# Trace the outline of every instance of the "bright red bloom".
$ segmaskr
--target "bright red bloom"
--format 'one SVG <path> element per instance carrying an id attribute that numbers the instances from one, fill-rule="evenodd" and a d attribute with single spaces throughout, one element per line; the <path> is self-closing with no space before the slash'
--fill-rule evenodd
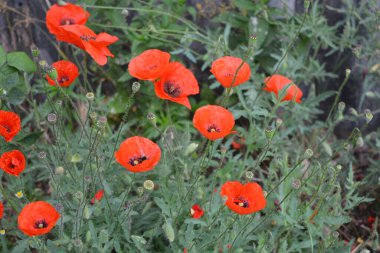
<path id="1" fill-rule="evenodd" d="M 104 192 L 103 188 L 102 190 L 100 190 L 97 192 L 96 193 L 94 197 L 93 199 L 92 197 L 91 204 L 93 204 L 95 203 L 95 200 L 99 202 L 103 197 L 104 193 Z"/>
<path id="2" fill-rule="evenodd" d="M 67 87 L 74 82 L 77 77 L 79 76 L 79 72 L 77 66 L 73 63 L 69 61 L 63 60 L 55 62 L 52 65 L 56 70 L 58 74 L 57 83 L 62 87 Z M 54 80 L 52 79 L 47 75 L 46 74 L 46 78 L 50 85 L 55 86 L 56 84 Z"/>
<path id="3" fill-rule="evenodd" d="M 131 60 L 128 66 L 128 68 L 130 75 L 136 78 L 143 80 L 148 80 L 153 81 L 160 77 L 160 76 L 169 63 L 170 58 L 170 54 L 166 52 L 161 51 L 157 49 L 151 49 L 145 51 L 136 57 Z"/>
<path id="4" fill-rule="evenodd" d="M 198 108 L 194 114 L 193 121 L 194 127 L 205 137 L 210 140 L 214 140 L 222 138 L 236 131 L 231 131 L 235 124 L 235 120 L 231 112 L 224 108 L 220 106 L 212 105 L 209 105 Z"/>
<path id="5" fill-rule="evenodd" d="M 66 25 L 85 25 L 90 14 L 81 7 L 74 4 L 68 3 L 64 5 L 55 4 L 46 12 L 46 24 L 48 28 L 50 33 L 55 34 L 55 35 L 61 32 L 61 26 Z"/>
<path id="6" fill-rule="evenodd" d="M 2 202 L 0 202 L 0 219 L 2 219 L 4 215 L 4 206 Z"/>
<path id="7" fill-rule="evenodd" d="M 62 41 L 73 44 L 78 47 L 84 50 L 100 65 L 105 65 L 107 62 L 107 56 L 114 57 L 107 47 L 118 40 L 118 37 L 110 35 L 106 33 L 102 33 L 98 34 L 98 35 L 89 28 L 85 26 L 81 25 L 65 25 L 61 27 L 62 31 L 56 36 L 57 40 Z"/>
<path id="8" fill-rule="evenodd" d="M 26 165 L 26 161 L 25 157 L 22 152 L 18 150 L 14 150 L 12 151 L 3 153 L 0 158 L 0 168 L 6 172 L 7 173 L 15 176 L 19 176 L 20 173 L 24 170 Z"/>
<path id="9" fill-rule="evenodd" d="M 0 136 L 4 136 L 3 137 L 7 143 L 8 142 L 12 140 L 14 136 L 16 136 L 21 129 L 21 122 L 20 117 L 16 114 L 12 112 L 0 110 Z"/>
<path id="10" fill-rule="evenodd" d="M 29 236 L 35 236 L 45 234 L 49 232 L 53 228 L 60 217 L 60 215 L 52 205 L 46 202 L 42 201 L 35 201 L 37 202 L 32 202 L 26 205 L 21 211 L 18 217 L 18 226 L 21 231 L 25 234 Z"/>
<path id="11" fill-rule="evenodd" d="M 245 144 L 245 139 L 243 138 L 239 138 L 239 139 L 235 141 L 234 139 L 231 144 L 231 145 L 233 149 L 238 150 L 242 148 Z"/>
<path id="12" fill-rule="evenodd" d="M 291 101 L 294 99 L 296 103 L 301 103 L 301 98 L 303 94 L 301 90 L 289 79 L 284 76 L 276 74 L 270 77 L 268 77 L 264 80 L 265 86 L 264 90 L 266 91 L 275 93 L 277 97 L 281 94 L 281 90 L 283 89 L 290 84 L 292 84 L 287 88 L 286 93 L 282 101 Z"/>
<path id="13" fill-rule="evenodd" d="M 219 58 L 213 62 L 211 68 L 211 72 L 215 77 L 225 88 L 229 88 L 237 86 L 249 80 L 251 73 L 251 71 L 249 66 L 245 61 L 242 66 L 239 70 L 237 74 L 236 73 L 243 60 L 239 58 L 231 56 L 225 56 L 220 58 Z M 236 75 L 235 80 L 233 84 L 232 83 L 234 79 L 235 73 Z"/>
<path id="14" fill-rule="evenodd" d="M 157 96 L 163 99 L 169 100 L 183 105 L 190 109 L 191 107 L 188 97 L 190 95 L 194 95 L 199 93 L 199 88 L 198 83 L 193 73 L 180 63 L 178 62 L 171 62 L 165 69 L 158 80 L 154 82 L 155 90 Z"/>
<path id="15" fill-rule="evenodd" d="M 228 208 L 237 213 L 244 215 L 253 213 L 263 209 L 266 205 L 266 200 L 263 193 L 261 186 L 259 184 L 251 182 L 247 183 L 244 185 L 237 181 L 228 181 L 222 186 L 220 195 L 228 197 L 227 198 L 226 204 Z"/>
<path id="16" fill-rule="evenodd" d="M 122 142 L 119 148 L 115 153 L 116 161 L 128 170 L 132 172 L 143 172 L 151 170 L 157 165 L 160 160 L 161 154 L 161 150 L 157 144 L 146 138 L 137 136 L 132 137 L 128 138 L 123 142 Z"/>
<path id="17" fill-rule="evenodd" d="M 198 219 L 202 217 L 204 215 L 204 211 L 199 205 L 195 204 L 191 207 L 190 212 L 192 216 L 192 218 Z"/>
<path id="18" fill-rule="evenodd" d="M 370 215 L 367 219 L 368 225 L 369 223 L 369 227 L 372 231 L 373 227 L 374 222 L 375 224 L 376 218 L 372 216 L 371 217 Z"/>

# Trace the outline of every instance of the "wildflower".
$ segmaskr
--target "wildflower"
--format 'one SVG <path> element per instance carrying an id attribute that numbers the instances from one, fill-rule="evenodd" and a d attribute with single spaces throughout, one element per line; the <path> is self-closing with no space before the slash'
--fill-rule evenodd
<path id="1" fill-rule="evenodd" d="M 145 181 L 144 181 L 143 185 L 145 189 L 149 190 L 153 190 L 154 188 L 154 182 L 151 180 L 147 180 Z"/>
<path id="2" fill-rule="evenodd" d="M 18 217 L 18 226 L 21 231 L 25 234 L 29 236 L 35 236 L 45 234 L 49 232 L 53 228 L 60 217 L 60 215 L 52 205 L 46 202 L 42 201 L 35 201 L 37 202 L 32 202 L 26 205 L 21 211 Z"/>
<path id="3" fill-rule="evenodd" d="M 178 103 L 183 105 L 190 109 L 191 107 L 188 97 L 190 95 L 194 95 L 199 93 L 199 89 L 198 82 L 192 72 L 180 63 L 178 62 L 171 62 L 165 69 L 160 76 L 160 78 L 154 82 L 155 90 L 156 95 L 160 98 Z"/>
<path id="4" fill-rule="evenodd" d="M 266 205 L 266 200 L 263 193 L 261 186 L 259 184 L 252 182 L 247 183 L 244 185 L 237 181 L 228 181 L 222 186 L 221 191 L 221 195 L 227 197 L 226 204 L 228 208 L 237 213 L 244 215 L 253 213 L 263 209 Z"/>
<path id="5" fill-rule="evenodd" d="M 265 86 L 264 90 L 266 91 L 275 93 L 277 97 L 280 95 L 282 90 L 290 84 L 292 84 L 287 88 L 285 96 L 282 99 L 282 101 L 291 101 L 294 99 L 296 103 L 301 103 L 301 98 L 303 94 L 301 90 L 289 79 L 284 76 L 276 74 L 270 77 L 268 77 L 264 80 Z"/>
<path id="6" fill-rule="evenodd" d="M 62 26 L 67 25 L 85 25 L 90 15 L 90 14 L 81 7 L 74 4 L 68 3 L 62 6 L 55 3 L 47 12 L 46 15 L 46 24 L 48 29 L 50 33 L 56 35 L 62 32 Z"/>
<path id="7" fill-rule="evenodd" d="M 5 235 L 6 231 L 3 229 L 0 230 L 0 235 Z"/>
<path id="8" fill-rule="evenodd" d="M 69 43 L 74 45 L 84 50 L 95 60 L 97 64 L 101 65 L 105 65 L 107 62 L 107 56 L 114 57 L 107 47 L 108 46 L 118 41 L 118 37 L 110 35 L 106 33 L 102 33 L 98 34 L 98 35 L 89 28 L 85 26 L 81 25 L 64 25 L 62 27 L 63 31 L 56 35 L 57 40 Z"/>
<path id="9" fill-rule="evenodd" d="M 69 61 L 63 60 L 60 61 L 54 62 L 52 65 L 56 70 L 58 74 L 57 78 L 58 79 L 54 80 L 52 78 L 47 75 L 46 74 L 46 78 L 48 82 L 51 86 L 56 86 L 57 82 L 59 86 L 63 87 L 67 87 L 71 85 L 79 75 L 79 72 L 77 66 L 73 63 Z"/>
<path id="10" fill-rule="evenodd" d="M 2 202 L 0 202 L 0 219 L 2 219 L 4 215 L 4 206 Z"/>
<path id="11" fill-rule="evenodd" d="M 11 150 L 13 151 L 6 152 L 1 155 L 0 160 L 0 168 L 7 173 L 11 175 L 18 176 L 24 170 L 26 165 L 26 161 L 25 157 L 21 151 L 17 150 Z"/>
<path id="12" fill-rule="evenodd" d="M 21 122 L 20 117 L 16 114 L 12 112 L 0 110 L 0 135 L 4 138 L 6 142 L 8 142 L 12 140 L 14 136 L 16 136 L 21 129 Z"/>
<path id="13" fill-rule="evenodd" d="M 130 75 L 138 79 L 144 80 L 148 80 L 153 81 L 160 77 L 165 68 L 168 66 L 170 58 L 170 54 L 166 52 L 161 51 L 157 49 L 150 49 L 145 51 L 136 57 L 131 60 L 128 66 L 128 68 Z"/>
<path id="14" fill-rule="evenodd" d="M 157 165 L 160 159 L 161 155 L 161 151 L 158 145 L 150 140 L 143 137 L 136 136 L 128 138 L 123 142 L 122 142 L 119 148 L 115 153 L 116 161 L 128 170 L 132 172 L 143 172 L 151 170 Z"/>
<path id="15" fill-rule="evenodd" d="M 237 140 L 233 140 L 231 144 L 231 145 L 233 149 L 238 150 L 242 148 L 245 144 L 245 140 L 244 138 L 240 138 Z"/>
<path id="16" fill-rule="evenodd" d="M 251 73 L 251 71 L 249 66 L 245 61 L 237 73 L 236 72 L 240 66 L 242 64 L 243 60 L 239 58 L 231 56 L 225 56 L 218 59 L 213 62 L 211 68 L 211 72 L 215 77 L 225 88 L 229 88 L 237 86 L 249 80 Z"/>
<path id="17" fill-rule="evenodd" d="M 15 195 L 17 198 L 21 199 L 24 195 L 22 191 L 18 191 Z"/>
<path id="18" fill-rule="evenodd" d="M 102 189 L 98 191 L 97 191 L 94 197 L 94 198 L 91 199 L 91 203 L 92 205 L 96 202 L 95 201 L 101 202 L 99 201 L 103 198 L 104 194 L 104 190 Z"/>
<path id="19" fill-rule="evenodd" d="M 204 214 L 204 211 L 199 205 L 195 204 L 191 207 L 190 211 L 192 218 L 197 219 L 201 218 Z"/>
<path id="20" fill-rule="evenodd" d="M 231 131 L 235 124 L 235 120 L 231 112 L 224 108 L 220 106 L 212 105 L 209 105 L 198 108 L 194 114 L 193 121 L 194 127 L 205 137 L 210 140 L 214 140 L 222 138 L 236 131 Z"/>

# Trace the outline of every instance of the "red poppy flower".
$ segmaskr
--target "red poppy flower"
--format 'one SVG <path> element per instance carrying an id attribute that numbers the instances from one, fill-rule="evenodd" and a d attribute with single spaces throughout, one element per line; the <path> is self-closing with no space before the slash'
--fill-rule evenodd
<path id="1" fill-rule="evenodd" d="M 199 205 L 195 204 L 191 207 L 190 212 L 192 216 L 192 218 L 198 219 L 202 217 L 204 215 L 204 211 Z"/>
<path id="2" fill-rule="evenodd" d="M 228 208 L 237 213 L 244 215 L 253 213 L 263 209 L 266 205 L 266 200 L 263 194 L 262 188 L 256 183 L 250 182 L 244 185 L 237 181 L 228 181 L 222 186 L 221 191 L 221 195 L 227 197 L 226 204 Z"/>
<path id="3" fill-rule="evenodd" d="M 237 140 L 233 140 L 231 144 L 231 145 L 233 149 L 238 150 L 242 148 L 245 144 L 245 140 L 244 138 L 240 138 Z"/>
<path id="4" fill-rule="evenodd" d="M 3 137 L 7 143 L 8 142 L 12 140 L 14 136 L 16 136 L 21 129 L 21 122 L 20 117 L 16 114 L 12 112 L 0 110 L 0 136 L 4 136 Z"/>
<path id="5" fill-rule="evenodd" d="M 266 91 L 275 93 L 277 97 L 281 94 L 281 90 L 290 84 L 292 84 L 287 88 L 286 93 L 282 101 L 291 101 L 294 99 L 296 103 L 301 103 L 301 98 L 303 94 L 301 90 L 289 79 L 284 76 L 280 75 L 274 75 L 270 77 L 268 77 L 264 80 L 265 84 L 265 86 L 264 90 Z"/>
<path id="6" fill-rule="evenodd" d="M 104 190 L 99 190 L 95 195 L 93 199 L 92 197 L 91 204 L 94 204 L 96 199 L 98 201 L 99 201 L 103 198 L 104 192 Z"/>
<path id="7" fill-rule="evenodd" d="M 245 61 L 242 66 L 239 70 L 237 74 L 236 73 L 243 60 L 239 58 L 231 56 L 225 56 L 218 59 L 213 62 L 211 68 L 211 72 L 215 77 L 225 88 L 229 88 L 237 86 L 249 80 L 251 73 L 251 71 L 249 66 Z M 233 84 L 232 83 L 234 79 L 235 73 L 236 75 L 235 80 Z"/>
<path id="8" fill-rule="evenodd" d="M 119 148 L 115 153 L 116 161 L 128 170 L 132 172 L 143 172 L 151 170 L 157 165 L 160 159 L 161 155 L 161 151 L 158 145 L 150 140 L 143 137 L 136 136 L 128 138 L 123 142 L 122 142 Z"/>
<path id="9" fill-rule="evenodd" d="M 161 74 L 168 65 L 170 58 L 170 54 L 166 52 L 161 51 L 157 49 L 151 49 L 145 51 L 136 57 L 131 60 L 128 66 L 128 68 L 130 75 L 136 78 L 143 80 L 148 80 L 153 81 L 160 77 Z"/>
<path id="10" fill-rule="evenodd" d="M 205 137 L 210 140 L 214 140 L 222 138 L 236 131 L 231 131 L 235 124 L 235 120 L 231 112 L 224 108 L 220 106 L 212 105 L 209 105 L 198 108 L 194 114 L 193 121 L 194 127 Z"/>
<path id="11" fill-rule="evenodd" d="M 371 216 L 370 215 L 367 219 L 367 221 L 371 230 L 373 229 L 373 224 L 375 223 L 376 219 L 375 217 Z"/>
<path id="12" fill-rule="evenodd" d="M 118 37 L 110 35 L 106 33 L 102 33 L 98 34 L 98 35 L 89 28 L 85 26 L 81 25 L 65 25 L 61 27 L 61 32 L 56 35 L 57 40 L 62 41 L 73 44 L 78 47 L 84 50 L 100 65 L 105 65 L 107 62 L 107 56 L 114 57 L 107 47 L 118 40 Z"/>
<path id="13" fill-rule="evenodd" d="M 6 172 L 7 173 L 15 176 L 19 176 L 20 173 L 24 170 L 26 165 L 26 161 L 25 157 L 22 152 L 18 150 L 14 150 L 12 151 L 3 153 L 1 157 L 0 158 L 0 168 Z"/>
<path id="14" fill-rule="evenodd" d="M 67 87 L 72 83 L 73 83 L 78 76 L 79 76 L 79 72 L 77 66 L 73 63 L 69 61 L 63 60 L 55 62 L 52 65 L 56 70 L 58 74 L 57 83 L 62 87 Z M 56 85 L 55 81 L 48 76 L 47 74 L 46 78 L 50 85 L 54 86 Z"/>
<path id="15" fill-rule="evenodd" d="M 85 25 L 90 14 L 81 7 L 74 4 L 68 3 L 64 5 L 55 4 L 46 12 L 46 24 L 48 28 L 50 33 L 57 34 L 61 32 L 61 26 L 66 25 Z"/>
<path id="16" fill-rule="evenodd" d="M 191 107 L 188 97 L 190 95 L 194 95 L 199 93 L 199 88 L 198 83 L 193 73 L 180 63 L 178 62 L 171 62 L 165 69 L 158 80 L 154 82 L 156 95 L 161 98 L 175 102 L 183 105 L 190 109 Z"/>
<path id="17" fill-rule="evenodd" d="M 4 206 L 2 202 L 0 202 L 0 219 L 2 219 L 4 215 Z"/>
<path id="18" fill-rule="evenodd" d="M 26 205 L 21 211 L 18 217 L 18 226 L 21 231 L 25 234 L 29 236 L 35 236 L 45 234 L 49 232 L 53 228 L 60 217 L 60 215 L 54 207 L 50 204 L 46 202 L 42 201 L 35 201 L 37 202 L 32 202 Z"/>

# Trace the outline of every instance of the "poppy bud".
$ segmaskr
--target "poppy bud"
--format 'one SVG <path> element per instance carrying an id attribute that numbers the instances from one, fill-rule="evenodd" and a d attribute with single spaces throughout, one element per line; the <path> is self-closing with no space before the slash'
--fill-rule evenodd
<path id="1" fill-rule="evenodd" d="M 355 116 L 359 115 L 358 114 L 357 112 L 354 108 L 350 108 L 349 111 L 349 113 Z"/>
<path id="2" fill-rule="evenodd" d="M 57 2 L 59 4 L 57 5 L 64 6 L 68 4 L 65 2 L 66 1 L 60 0 Z"/>
<path id="3" fill-rule="evenodd" d="M 49 113 L 47 117 L 48 122 L 55 123 L 57 119 L 57 115 L 53 113 Z"/>
<path id="4" fill-rule="evenodd" d="M 4 96 L 8 94 L 7 93 L 5 89 L 1 88 L 0 89 L 0 96 Z"/>
<path id="5" fill-rule="evenodd" d="M 345 103 L 341 101 L 341 102 L 338 103 L 338 110 L 341 112 L 343 112 L 345 108 Z"/>
<path id="6" fill-rule="evenodd" d="M 275 123 L 277 128 L 278 128 L 282 125 L 283 121 L 282 119 L 278 118 L 277 118 Z"/>
<path id="7" fill-rule="evenodd" d="M 165 233 L 165 235 L 169 241 L 169 242 L 173 242 L 175 238 L 174 230 L 172 226 L 167 221 L 162 227 Z"/>
<path id="8" fill-rule="evenodd" d="M 253 172 L 249 171 L 246 172 L 246 176 L 248 179 L 252 179 L 254 176 Z"/>
<path id="9" fill-rule="evenodd" d="M 58 175 L 63 175 L 65 170 L 64 169 L 64 168 L 60 166 L 55 169 L 55 174 Z"/>
<path id="10" fill-rule="evenodd" d="M 39 52 L 38 48 L 34 45 L 32 45 L 31 48 L 32 55 L 34 58 L 38 58 L 39 54 Z"/>
<path id="11" fill-rule="evenodd" d="M 134 82 L 132 85 L 132 91 L 134 94 L 138 92 L 141 86 L 142 85 L 138 82 Z"/>
<path id="12" fill-rule="evenodd" d="M 80 200 L 81 198 L 82 200 L 83 195 L 84 194 L 80 191 L 78 191 L 75 193 L 75 197 Z"/>
<path id="13" fill-rule="evenodd" d="M 185 154 L 186 156 L 192 153 L 196 150 L 199 145 L 198 143 L 192 143 L 188 145 L 185 151 Z"/>
<path id="14" fill-rule="evenodd" d="M 265 130 L 265 134 L 267 138 L 267 139 L 271 140 L 273 138 L 275 131 L 273 128 L 269 127 L 266 129 Z"/>
<path id="15" fill-rule="evenodd" d="M 362 137 L 359 137 L 356 142 L 356 145 L 359 147 L 363 147 L 364 145 L 364 141 Z"/>
<path id="16" fill-rule="evenodd" d="M 339 236 L 339 232 L 338 231 L 334 231 L 332 235 L 333 235 L 334 238 L 338 238 Z"/>
<path id="17" fill-rule="evenodd" d="M 373 119 L 373 115 L 369 109 L 365 109 L 364 111 L 366 119 L 367 124 Z"/>
<path id="18" fill-rule="evenodd" d="M 312 157 L 313 155 L 313 151 L 310 149 L 306 149 L 305 153 L 304 154 L 305 159 L 308 159 Z"/>
<path id="19" fill-rule="evenodd" d="M 91 215 L 90 209 L 89 209 L 87 205 L 86 205 L 83 211 L 83 215 L 84 219 L 88 219 L 86 220 L 90 219 Z"/>
<path id="20" fill-rule="evenodd" d="M 304 3 L 304 9 L 307 10 L 309 8 L 310 4 L 310 0 L 305 0 Z"/>
<path id="21" fill-rule="evenodd" d="M 350 69 L 346 69 L 345 73 L 346 71 L 346 78 L 348 78 L 350 76 L 351 72 L 351 70 Z"/>
<path id="22" fill-rule="evenodd" d="M 55 79 L 56 81 L 58 77 L 58 73 L 57 71 L 54 67 L 50 66 L 46 68 L 46 71 L 49 77 L 55 81 Z"/>
<path id="23" fill-rule="evenodd" d="M 72 155 L 71 160 L 72 163 L 78 163 L 82 161 L 84 159 L 80 156 L 82 155 L 75 153 L 77 154 Z"/>
<path id="24" fill-rule="evenodd" d="M 94 100 L 95 95 L 94 94 L 93 92 L 89 92 L 86 94 L 86 98 L 91 101 Z"/>
<path id="25" fill-rule="evenodd" d="M 337 164 L 335 168 L 339 171 L 342 170 L 342 165 L 338 164 L 338 166 Z"/>
<path id="26" fill-rule="evenodd" d="M 154 188 L 154 182 L 151 180 L 146 180 L 143 184 L 144 188 L 148 190 L 153 190 Z"/>
<path id="27" fill-rule="evenodd" d="M 126 17 L 130 14 L 129 13 L 128 9 L 123 9 L 121 13 L 124 17 Z"/>
<path id="28" fill-rule="evenodd" d="M 147 119 L 152 122 L 153 125 L 156 126 L 156 118 L 155 114 L 154 114 L 150 112 L 147 114 Z"/>
<path id="29" fill-rule="evenodd" d="M 97 123 L 97 125 L 100 129 L 104 129 L 106 125 L 107 121 L 107 118 L 105 116 L 101 116 L 100 118 L 99 116 L 99 119 Z"/>
<path id="30" fill-rule="evenodd" d="M 90 118 L 94 121 L 95 121 L 97 117 L 97 113 L 95 112 L 91 112 L 89 115 Z"/>
<path id="31" fill-rule="evenodd" d="M 46 153 L 42 151 L 38 153 L 38 157 L 41 159 L 45 159 L 46 157 Z"/>

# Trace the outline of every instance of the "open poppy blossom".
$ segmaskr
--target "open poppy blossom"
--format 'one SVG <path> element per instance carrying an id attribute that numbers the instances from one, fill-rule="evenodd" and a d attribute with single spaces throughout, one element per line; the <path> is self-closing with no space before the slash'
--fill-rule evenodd
<path id="1" fill-rule="evenodd" d="M 301 90 L 292 81 L 284 76 L 276 74 L 270 77 L 268 77 L 264 80 L 265 86 L 263 90 L 275 93 L 277 97 L 278 98 L 281 93 L 282 89 L 283 89 L 290 84 L 292 84 L 287 88 L 286 93 L 282 100 L 283 101 L 291 101 L 294 99 L 296 103 L 301 103 L 301 98 L 303 94 Z"/>
<path id="2" fill-rule="evenodd" d="M 105 33 L 97 34 L 87 27 L 82 25 L 64 25 L 60 27 L 62 28 L 61 32 L 56 35 L 57 40 L 65 42 L 70 43 L 84 50 L 100 65 L 105 65 L 107 62 L 107 56 L 114 57 L 107 47 L 117 41 L 118 41 L 118 37 Z"/>
<path id="3" fill-rule="evenodd" d="M 119 148 L 115 153 L 116 161 L 128 170 L 132 172 L 143 172 L 151 170 L 157 165 L 160 160 L 161 154 L 161 150 L 157 144 L 146 138 L 137 136 L 132 137 L 128 138 L 123 142 L 122 142 Z"/>
<path id="4" fill-rule="evenodd" d="M 2 202 L 0 202 L 0 219 L 2 219 L 4 215 L 4 206 Z"/>
<path id="5" fill-rule="evenodd" d="M 21 129 L 21 121 L 19 116 L 15 113 L 8 111 L 6 111 L 0 110 L 0 135 L 4 138 L 6 142 L 8 142 L 12 140 L 14 136 L 16 136 Z"/>
<path id="6" fill-rule="evenodd" d="M 178 62 L 170 62 L 162 73 L 158 80 L 154 82 L 155 90 L 156 95 L 161 98 L 175 102 L 183 105 L 190 109 L 191 107 L 188 97 L 190 95 L 194 95 L 199 93 L 199 88 L 198 83 L 193 73 L 180 63 Z"/>
<path id="7" fill-rule="evenodd" d="M 94 198 L 91 199 L 91 204 L 93 204 L 96 202 L 94 201 L 98 201 L 98 202 L 102 199 L 104 194 L 104 190 L 100 190 L 95 194 Z"/>
<path id="8" fill-rule="evenodd" d="M 195 204 L 191 207 L 190 211 L 192 218 L 197 219 L 201 218 L 204 214 L 204 211 L 199 205 Z"/>
<path id="9" fill-rule="evenodd" d="M 170 58 L 170 54 L 166 52 L 161 51 L 157 49 L 151 49 L 145 51 L 136 57 L 131 60 L 128 66 L 128 68 L 130 75 L 136 78 L 143 80 L 148 80 L 153 81 L 160 77 L 161 74 L 168 65 Z"/>
<path id="10" fill-rule="evenodd" d="M 232 113 L 226 109 L 220 106 L 212 105 L 209 105 L 198 108 L 196 111 L 193 118 L 193 124 L 196 129 L 205 137 L 210 140 L 214 140 L 222 138 L 230 134 L 235 133 L 232 129 L 235 125 L 235 121 Z"/>
<path id="11" fill-rule="evenodd" d="M 57 83 L 58 81 L 59 86 L 63 87 L 67 87 L 72 84 L 79 75 L 79 72 L 77 66 L 73 63 L 69 61 L 63 60 L 55 62 L 52 65 L 56 70 L 58 74 Z M 54 86 L 56 85 L 55 80 L 51 79 L 47 74 L 46 78 L 50 85 Z"/>
<path id="12" fill-rule="evenodd" d="M 244 184 L 244 185 L 237 181 L 229 181 L 222 185 L 221 191 L 220 195 L 227 197 L 226 204 L 228 208 L 237 213 L 243 215 L 250 214 L 256 212 L 265 208 L 266 204 L 266 200 L 263 193 L 261 186 L 257 183 L 251 182 Z"/>
<path id="13" fill-rule="evenodd" d="M 61 32 L 61 26 L 66 25 L 85 25 L 90 15 L 90 14 L 81 7 L 77 5 L 69 3 L 67 3 L 64 5 L 55 4 L 46 12 L 46 24 L 50 33 L 55 35 Z"/>
<path id="14" fill-rule="evenodd" d="M 42 201 L 35 201 L 37 202 L 32 202 L 26 205 L 21 211 L 18 217 L 18 226 L 21 231 L 25 234 L 29 236 L 35 236 L 45 234 L 49 232 L 53 228 L 60 217 L 60 215 L 54 207 L 50 204 L 46 202 Z"/>
<path id="15" fill-rule="evenodd" d="M 18 150 L 14 150 L 12 151 L 6 152 L 1 155 L 0 160 L 0 168 L 7 173 L 15 176 L 19 176 L 20 173 L 24 170 L 26 165 L 26 161 L 25 157 L 22 152 Z"/>
<path id="16" fill-rule="evenodd" d="M 211 72 L 215 77 L 225 88 L 229 88 L 237 86 L 249 80 L 251 73 L 251 71 L 249 66 L 245 61 L 242 66 L 239 70 L 237 75 L 236 72 L 243 61 L 243 60 L 237 57 L 229 56 L 225 56 L 220 58 L 219 58 L 213 62 L 211 68 Z M 234 79 L 235 76 L 235 80 Z"/>

